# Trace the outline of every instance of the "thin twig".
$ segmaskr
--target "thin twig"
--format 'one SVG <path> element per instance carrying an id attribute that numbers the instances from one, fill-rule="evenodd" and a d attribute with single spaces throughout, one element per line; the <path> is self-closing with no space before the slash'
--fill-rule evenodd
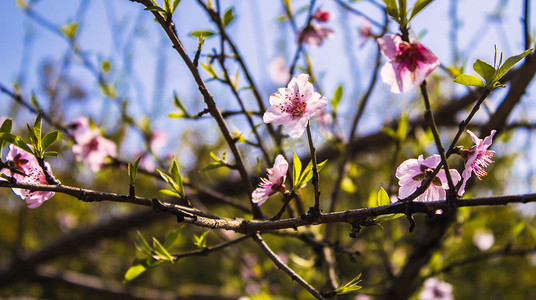
<path id="1" fill-rule="evenodd" d="M 312 295 L 318 299 L 325 299 L 320 292 L 319 292 L 313 287 L 309 284 L 294 271 L 289 267 L 275 254 L 258 233 L 252 236 L 252 237 L 266 254 L 267 254 L 277 267 L 287 273 L 291 278 L 291 279 L 296 281 L 303 287 Z"/>

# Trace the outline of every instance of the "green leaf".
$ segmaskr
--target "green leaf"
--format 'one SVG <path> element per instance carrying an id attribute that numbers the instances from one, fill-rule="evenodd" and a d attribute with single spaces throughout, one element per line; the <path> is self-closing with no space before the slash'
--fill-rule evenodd
<path id="1" fill-rule="evenodd" d="M 13 135 L 14 134 L 0 132 L 0 140 L 2 140 L 10 143 L 16 146 L 17 146 L 27 152 L 32 153 L 34 152 L 32 150 L 28 145 L 21 137 Z"/>
<path id="2" fill-rule="evenodd" d="M 207 165 L 198 171 L 201 172 L 205 172 L 211 170 L 217 169 L 223 167 L 228 167 L 228 165 L 219 161 L 217 162 L 212 162 Z"/>
<path id="3" fill-rule="evenodd" d="M 164 0 L 164 9 L 167 13 L 171 14 L 172 12 L 171 4 L 170 0 Z"/>
<path id="4" fill-rule="evenodd" d="M 117 97 L 117 94 L 115 90 L 115 86 L 113 84 L 101 83 L 100 86 L 101 93 L 106 97 L 108 98 L 112 98 L 112 99 Z"/>
<path id="5" fill-rule="evenodd" d="M 144 252 L 151 253 L 152 251 L 152 249 L 147 242 L 139 230 L 138 232 L 137 230 L 136 245 L 141 251 L 146 251 Z"/>
<path id="6" fill-rule="evenodd" d="M 311 180 L 313 176 L 313 172 L 312 167 L 313 169 L 312 161 L 310 161 L 301 175 L 300 178 L 299 182 L 297 186 L 298 189 L 305 187 L 306 184 Z M 326 160 L 322 162 L 317 164 L 317 170 L 319 174 L 320 172 L 326 163 L 328 161 Z"/>
<path id="7" fill-rule="evenodd" d="M 351 293 L 361 289 L 361 286 L 357 285 L 361 282 L 360 276 L 361 278 L 361 274 L 358 274 L 357 276 L 353 278 L 353 279 L 343 286 L 337 288 L 335 291 L 337 295 L 341 295 Z"/>
<path id="8" fill-rule="evenodd" d="M 464 85 L 469 86 L 485 87 L 486 86 L 482 80 L 474 76 L 465 74 L 461 74 L 455 78 L 454 82 Z"/>
<path id="9" fill-rule="evenodd" d="M 171 248 L 174 246 L 175 246 L 179 239 L 181 230 L 182 230 L 182 227 L 180 227 L 170 232 L 166 238 L 163 246 L 167 249 Z"/>
<path id="10" fill-rule="evenodd" d="M 135 184 L 135 180 L 137 173 L 139 165 L 140 159 L 141 161 L 141 155 L 135 162 L 134 164 L 130 164 L 129 162 L 128 166 L 129 182 L 129 183 L 131 186 Z"/>
<path id="11" fill-rule="evenodd" d="M 409 123 L 409 115 L 407 111 L 403 113 L 399 121 L 398 126 L 396 133 L 397 138 L 399 141 L 403 141 L 406 139 L 407 135 L 407 130 Z"/>
<path id="12" fill-rule="evenodd" d="M 164 195 L 180 198 L 182 197 L 177 193 L 177 192 L 165 189 L 162 189 L 158 191 L 160 192 L 160 193 Z"/>
<path id="13" fill-rule="evenodd" d="M 39 112 L 37 116 L 36 117 L 33 127 L 33 131 L 35 139 L 35 142 L 34 149 L 40 153 L 43 148 L 42 145 L 42 138 L 41 140 L 42 134 L 41 135 L 42 125 L 42 112 Z"/>
<path id="14" fill-rule="evenodd" d="M 331 100 L 331 104 L 335 112 L 342 98 L 344 91 L 343 85 L 338 85 Z"/>
<path id="15" fill-rule="evenodd" d="M 418 14 L 427 6 L 432 2 L 434 1 L 432 0 L 418 0 L 413 7 L 411 14 L 410 21 Z"/>
<path id="16" fill-rule="evenodd" d="M 218 77 L 212 66 L 212 64 L 205 64 L 201 63 L 202 68 L 213 78 L 217 78 Z"/>
<path id="17" fill-rule="evenodd" d="M 182 0 L 173 0 L 173 4 L 172 13 L 174 12 L 181 1 Z"/>
<path id="18" fill-rule="evenodd" d="M 174 157 L 172 161 L 171 174 L 172 178 L 175 184 L 177 193 L 183 197 L 185 196 L 184 191 L 183 185 L 180 173 L 177 162 L 176 161 Z"/>
<path id="19" fill-rule="evenodd" d="M 223 19 L 223 25 L 224 29 L 226 27 L 234 20 L 235 16 L 234 11 L 232 6 L 231 8 L 227 9 L 224 14 Z"/>
<path id="20" fill-rule="evenodd" d="M 135 260 L 134 264 L 128 269 L 124 276 L 123 283 L 126 283 L 136 278 L 144 272 L 147 270 L 146 266 L 138 260 Z"/>
<path id="21" fill-rule="evenodd" d="M 75 38 L 78 30 L 78 26 L 79 26 L 77 22 L 71 22 L 61 27 L 60 30 L 66 37 L 72 40 Z"/>
<path id="22" fill-rule="evenodd" d="M 108 60 L 102 60 L 101 63 L 101 69 L 103 73 L 109 73 L 111 70 L 112 66 L 110 61 Z"/>
<path id="23" fill-rule="evenodd" d="M 491 83 L 495 75 L 496 71 L 494 67 L 479 59 L 477 59 L 477 61 L 473 64 L 473 68 L 475 72 L 485 79 L 486 83 Z"/>
<path id="24" fill-rule="evenodd" d="M 12 120 L 9 118 L 7 118 L 2 124 L 0 127 L 0 133 L 10 133 L 12 128 Z M 1 150 L 4 146 L 6 142 L 5 140 L 0 140 L 0 148 Z"/>
<path id="25" fill-rule="evenodd" d="M 398 11 L 398 7 L 395 0 L 384 0 L 384 4 L 385 2 L 387 12 L 393 19 L 398 20 L 399 18 Z"/>
<path id="26" fill-rule="evenodd" d="M 534 48 L 531 48 L 518 55 L 513 56 L 508 58 L 500 68 L 498 69 L 493 81 L 495 81 L 493 83 L 501 79 L 503 75 L 507 72 L 516 64 L 525 57 L 532 52 Z"/>
<path id="27" fill-rule="evenodd" d="M 12 128 L 12 119 L 8 118 L 4 120 L 4 121 L 0 127 L 0 132 L 10 133 Z"/>
<path id="28" fill-rule="evenodd" d="M 165 13 L 167 12 L 162 8 L 156 5 L 152 5 L 154 6 L 149 6 L 144 9 L 144 10 L 153 11 Z"/>
<path id="29" fill-rule="evenodd" d="M 199 38 L 207 38 L 212 36 L 216 33 L 210 30 L 195 30 L 188 34 L 191 36 Z"/>
<path id="30" fill-rule="evenodd" d="M 174 98 L 173 102 L 175 107 L 176 107 L 182 112 L 184 116 L 189 117 L 191 117 L 190 116 L 186 109 L 180 100 L 177 94 L 175 92 L 174 94 Z"/>
<path id="31" fill-rule="evenodd" d="M 58 152 L 56 151 L 47 151 L 43 153 L 43 157 L 48 156 L 54 157 L 58 157 Z"/>
<path id="32" fill-rule="evenodd" d="M 207 235 L 209 232 L 210 231 L 205 231 L 204 233 L 199 236 L 195 235 L 193 236 L 194 240 L 194 244 L 198 247 L 201 248 L 205 248 L 206 246 Z"/>
<path id="33" fill-rule="evenodd" d="M 43 150 L 45 150 L 56 141 L 59 135 L 59 131 L 55 130 L 57 131 L 53 131 L 45 135 L 42 140 L 42 144 Z"/>
<path id="34" fill-rule="evenodd" d="M 391 204 L 390 203 L 389 195 L 387 193 L 383 188 L 384 187 L 380 187 L 380 190 L 378 191 L 377 200 L 377 205 L 380 206 Z"/>
<path id="35" fill-rule="evenodd" d="M 293 189 L 296 190 L 300 188 L 298 186 L 301 174 L 301 170 L 302 166 L 301 161 L 294 151 L 293 152 Z"/>
<path id="36" fill-rule="evenodd" d="M 406 214 L 399 213 L 397 214 L 390 214 L 378 216 L 376 219 L 376 222 L 379 223 L 386 221 L 393 220 L 402 217 L 406 216 L 404 215 Z"/>
<path id="37" fill-rule="evenodd" d="M 153 238 L 153 247 L 155 252 L 158 257 L 158 258 L 155 259 L 161 259 L 173 262 L 173 258 L 166 249 L 160 243 L 154 236 Z"/>

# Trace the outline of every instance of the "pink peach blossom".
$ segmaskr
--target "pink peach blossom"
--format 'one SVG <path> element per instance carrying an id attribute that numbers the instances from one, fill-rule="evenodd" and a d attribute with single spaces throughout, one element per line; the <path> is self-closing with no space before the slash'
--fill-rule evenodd
<path id="1" fill-rule="evenodd" d="M 282 155 L 278 155 L 275 160 L 273 168 L 267 168 L 268 178 L 261 178 L 261 182 L 256 190 L 252 194 L 252 201 L 259 206 L 263 204 L 268 198 L 270 196 L 278 192 L 284 193 L 286 190 L 284 183 L 286 178 L 286 174 L 288 169 L 288 163 Z"/>
<path id="2" fill-rule="evenodd" d="M 285 59 L 282 57 L 278 57 L 273 60 L 270 63 L 268 67 L 268 72 L 272 81 L 277 84 L 285 84 L 289 81 L 290 77 L 289 69 L 287 68 Z"/>
<path id="3" fill-rule="evenodd" d="M 453 291 L 452 293 L 453 288 L 451 284 L 440 280 L 434 277 L 425 280 L 423 289 L 419 295 L 419 300 L 454 300 Z"/>
<path id="4" fill-rule="evenodd" d="M 298 34 L 298 41 L 308 44 L 312 46 L 317 47 L 321 46 L 326 39 L 331 39 L 334 35 L 334 31 L 330 27 L 326 26 L 322 26 L 312 23 L 306 27 L 301 30 Z"/>
<path id="5" fill-rule="evenodd" d="M 101 136 L 98 129 L 92 129 L 89 125 L 88 118 L 82 117 L 74 121 L 69 127 L 69 132 L 73 137 L 76 143 L 72 148 L 72 150 L 76 160 L 81 161 L 88 165 L 92 171 L 96 172 L 104 166 L 107 157 L 113 157 L 117 156 L 115 143 Z"/>
<path id="6" fill-rule="evenodd" d="M 490 135 L 483 140 L 478 138 L 472 131 L 468 130 L 467 129 L 467 133 L 469 133 L 475 145 L 468 150 L 462 150 L 462 155 L 465 160 L 465 167 L 462 173 L 463 181 L 458 193 L 459 196 L 463 195 L 465 191 L 466 184 L 473 172 L 479 180 L 488 173 L 483 169 L 488 166 L 494 162 L 490 159 L 495 155 L 495 151 L 487 149 L 491 146 L 493 137 L 497 130 L 492 130 Z"/>
<path id="7" fill-rule="evenodd" d="M 423 155 L 419 155 L 418 159 L 409 159 L 403 162 L 396 170 L 396 176 L 399 180 L 399 185 L 400 185 L 398 197 L 399 199 L 403 199 L 409 196 L 429 177 L 433 170 L 441 161 L 441 156 L 436 154 L 424 159 Z M 414 201 L 419 201 L 426 202 L 446 199 L 446 190 L 449 189 L 445 170 L 441 169 L 425 192 L 417 197 Z M 450 170 L 450 174 L 454 184 L 457 184 L 461 178 L 457 170 Z"/>
<path id="8" fill-rule="evenodd" d="M 13 166 L 19 171 L 25 174 L 25 175 L 13 172 L 8 169 L 2 169 L 1 171 L 4 175 L 11 176 L 19 183 L 40 184 L 48 185 L 43 171 L 34 155 L 25 151 L 18 147 L 11 144 L 5 160 L 12 162 Z M 54 195 L 54 192 L 48 191 L 34 191 L 23 189 L 13 188 L 12 191 L 27 203 L 28 208 L 36 208 L 40 206 Z M 50 165 L 45 161 L 45 166 L 50 175 L 52 176 Z"/>
<path id="9" fill-rule="evenodd" d="M 439 60 L 432 52 L 417 41 L 413 41 L 410 43 L 404 42 L 400 36 L 392 34 L 377 39 L 378 44 L 382 53 L 388 60 L 382 68 L 380 73 L 383 81 L 391 86 L 391 92 L 396 93 L 404 92 L 412 88 L 413 86 L 421 84 L 430 73 L 440 64 Z"/>
<path id="10" fill-rule="evenodd" d="M 268 108 L 263 117 L 264 123 L 272 123 L 276 125 L 283 125 L 285 130 L 291 137 L 296 138 L 300 137 L 303 133 L 308 123 L 310 117 L 327 105 L 327 99 L 314 91 L 313 85 L 308 81 L 309 75 L 305 74 L 300 74 L 292 79 L 286 88 L 279 88 L 278 91 L 270 96 L 270 101 L 271 107 Z"/>

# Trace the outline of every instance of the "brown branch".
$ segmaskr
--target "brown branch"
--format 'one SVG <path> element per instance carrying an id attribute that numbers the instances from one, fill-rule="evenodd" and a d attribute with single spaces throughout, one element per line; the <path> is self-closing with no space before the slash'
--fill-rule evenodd
<path id="1" fill-rule="evenodd" d="M 233 138 L 221 113 L 217 107 L 214 99 L 208 89 L 197 68 L 189 58 L 183 45 L 176 33 L 174 23 L 166 21 L 159 11 L 152 11 L 153 14 L 158 22 L 164 30 L 178 53 L 189 69 L 207 106 L 210 113 L 217 123 L 219 128 L 234 156 L 240 176 L 244 185 L 245 190 L 248 195 L 252 209 L 255 218 L 262 218 L 262 214 L 258 206 L 251 201 L 251 194 L 253 190 L 248 174 L 245 168 L 242 156 Z M 152 6 L 152 2 L 149 0 L 130 0 L 133 2 L 137 2 L 147 7 Z"/>
<path id="2" fill-rule="evenodd" d="M 264 241 L 259 234 L 254 234 L 252 237 L 266 254 L 267 254 L 277 267 L 285 272 L 290 276 L 293 281 L 295 280 L 313 296 L 318 299 L 325 299 L 316 289 L 309 284 L 294 271 L 283 262 L 281 260 L 271 249 Z"/>

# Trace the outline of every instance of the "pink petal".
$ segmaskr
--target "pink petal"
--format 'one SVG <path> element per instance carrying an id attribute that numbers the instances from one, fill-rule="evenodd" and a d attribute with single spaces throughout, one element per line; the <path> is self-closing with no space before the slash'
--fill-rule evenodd
<path id="1" fill-rule="evenodd" d="M 379 46 L 381 53 L 389 60 L 393 60 L 395 59 L 398 52 L 398 45 L 403 42 L 402 41 L 401 37 L 397 35 L 393 34 L 389 34 L 391 35 L 384 35 L 384 36 L 377 39 L 377 42 Z"/>

